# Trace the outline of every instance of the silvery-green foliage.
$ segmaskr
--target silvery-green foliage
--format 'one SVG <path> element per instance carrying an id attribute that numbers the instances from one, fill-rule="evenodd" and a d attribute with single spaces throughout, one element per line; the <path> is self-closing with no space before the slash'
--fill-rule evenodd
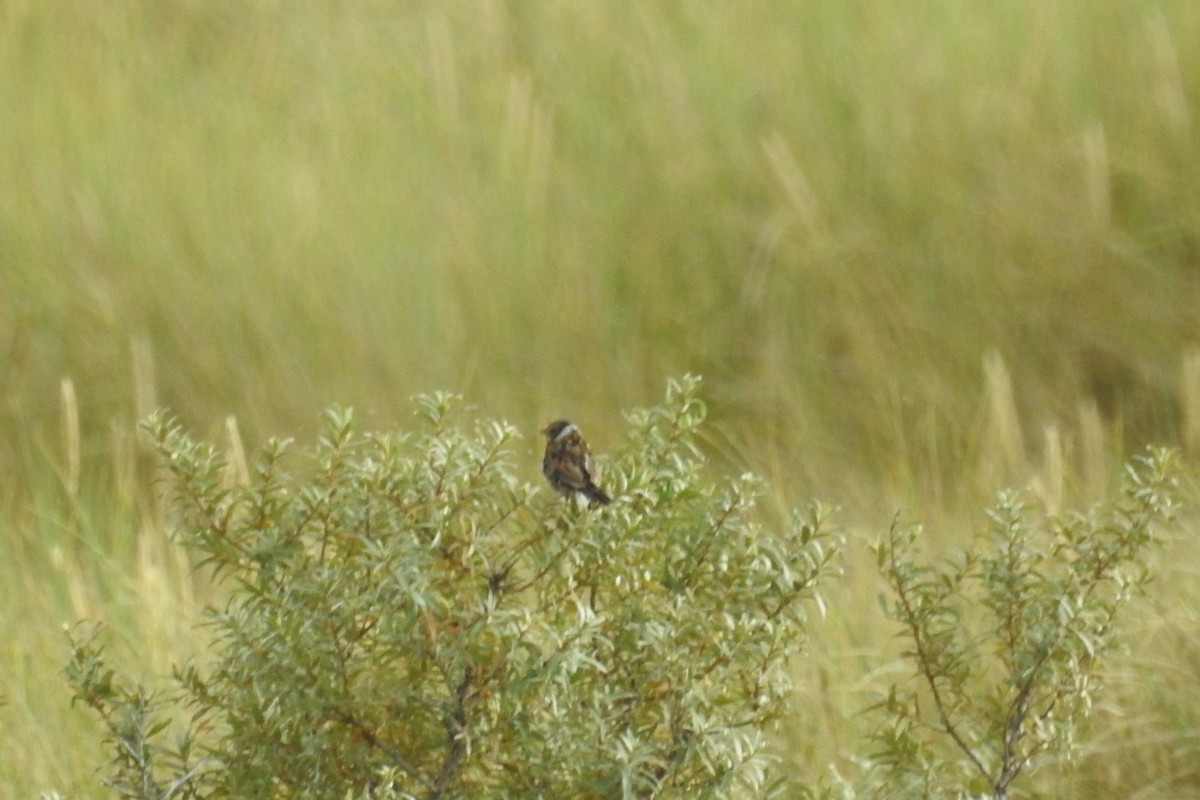
<path id="1" fill-rule="evenodd" d="M 930 565 L 918 558 L 919 527 L 895 525 L 876 547 L 878 565 L 891 591 L 882 601 L 907 645 L 906 655 L 914 667 L 914 681 L 893 686 L 878 708 L 883 720 L 876 734 L 875 773 L 883 797 L 1006 797 L 1018 776 L 1050 758 L 1068 762 L 1077 750 L 1077 728 L 1091 708 L 1098 685 L 1098 667 L 1119 639 L 1122 610 L 1149 583 L 1149 550 L 1161 525 L 1172 516 L 1176 493 L 1169 452 L 1155 451 L 1128 466 L 1120 496 L 1083 514 L 1047 517 L 1016 492 L 1004 491 L 987 514 L 987 534 Z"/>
<path id="2" fill-rule="evenodd" d="M 330 411 L 317 445 L 304 451 L 283 440 L 265 445 L 246 485 L 231 485 L 217 447 L 196 441 L 163 415 L 145 426 L 169 471 L 180 540 L 221 580 L 225 597 L 207 613 L 212 647 L 176 673 L 190 723 L 175 745 L 160 742 L 169 710 L 160 699 L 122 688 L 91 639 L 78 641 L 70 672 L 77 696 L 104 716 L 115 751 L 112 785 L 128 797 L 172 797 L 441 798 L 647 798 L 762 797 L 772 789 L 767 732 L 790 692 L 786 662 L 803 641 L 806 609 L 836 552 L 820 509 L 799 512 L 784 530 L 765 529 L 755 506 L 761 485 L 751 476 L 719 481 L 706 470 L 695 436 L 705 414 L 696 378 L 670 382 L 663 405 L 630 414 L 626 442 L 598 458 L 614 504 L 594 509 L 565 501 L 535 480 L 538 455 L 506 422 L 468 422 L 459 399 L 442 393 L 416 399 L 416 428 L 403 434 L 361 433 L 349 411 Z"/>

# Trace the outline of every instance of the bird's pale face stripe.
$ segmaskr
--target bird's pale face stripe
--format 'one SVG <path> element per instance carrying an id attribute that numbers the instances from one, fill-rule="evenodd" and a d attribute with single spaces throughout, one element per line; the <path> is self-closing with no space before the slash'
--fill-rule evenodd
<path id="1" fill-rule="evenodd" d="M 560 430 L 554 438 L 554 441 L 557 441 L 579 432 L 577 426 L 572 423 L 569 423 Z"/>

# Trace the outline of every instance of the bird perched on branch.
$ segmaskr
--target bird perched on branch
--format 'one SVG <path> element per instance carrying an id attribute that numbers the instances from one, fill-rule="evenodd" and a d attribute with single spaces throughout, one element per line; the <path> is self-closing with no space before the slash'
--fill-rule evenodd
<path id="1" fill-rule="evenodd" d="M 577 426 L 566 419 L 554 421 L 540 432 L 548 438 L 541 469 L 547 480 L 556 491 L 568 498 L 577 493 L 583 495 L 592 503 L 607 505 L 612 499 L 594 483 L 595 470 L 593 457 Z"/>

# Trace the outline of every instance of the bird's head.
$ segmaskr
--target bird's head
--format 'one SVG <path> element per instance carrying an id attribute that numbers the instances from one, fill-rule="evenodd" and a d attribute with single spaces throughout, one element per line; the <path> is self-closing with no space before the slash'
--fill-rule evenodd
<path id="1" fill-rule="evenodd" d="M 570 420 L 561 419 L 553 422 L 540 431 L 546 436 L 549 441 L 553 441 L 578 430 Z"/>

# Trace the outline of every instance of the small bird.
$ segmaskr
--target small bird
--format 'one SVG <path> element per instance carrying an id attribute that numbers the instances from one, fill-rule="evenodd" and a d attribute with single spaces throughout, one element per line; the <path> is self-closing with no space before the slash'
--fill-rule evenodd
<path id="1" fill-rule="evenodd" d="M 612 499 L 594 483 L 595 470 L 593 457 L 577 426 L 565 419 L 554 421 L 540 432 L 546 435 L 547 441 L 542 467 L 543 474 L 554 489 L 565 497 L 570 497 L 576 493 L 583 494 L 590 502 L 608 505 Z"/>

